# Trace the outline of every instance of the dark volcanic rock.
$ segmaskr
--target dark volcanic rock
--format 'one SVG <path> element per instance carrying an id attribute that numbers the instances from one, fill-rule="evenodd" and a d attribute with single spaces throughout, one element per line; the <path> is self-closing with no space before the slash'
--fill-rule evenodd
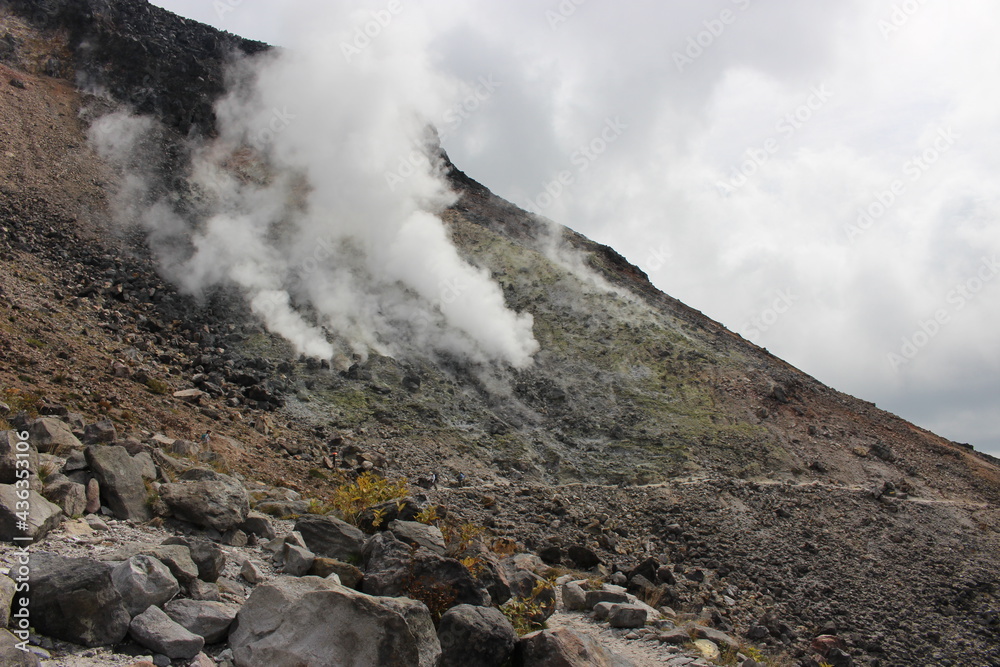
<path id="1" fill-rule="evenodd" d="M 31 556 L 31 582 L 30 611 L 32 622 L 39 632 L 49 636 L 88 646 L 99 646 L 119 643 L 127 635 L 130 619 L 122 598 L 112 582 L 110 565 L 83 558 L 66 558 L 45 553 L 36 553 Z"/>

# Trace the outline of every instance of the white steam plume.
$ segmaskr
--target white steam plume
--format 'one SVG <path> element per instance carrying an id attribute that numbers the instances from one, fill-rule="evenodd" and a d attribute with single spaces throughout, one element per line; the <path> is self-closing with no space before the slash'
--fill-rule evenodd
<path id="1" fill-rule="evenodd" d="M 429 137 L 428 119 L 441 118 L 460 88 L 432 69 L 420 31 L 408 26 L 347 59 L 335 34 L 304 39 L 294 50 L 278 51 L 242 61 L 232 68 L 230 91 L 217 105 L 219 138 L 191 148 L 188 197 L 154 196 L 152 183 L 135 178 L 135 163 L 123 191 L 125 214 L 142 222 L 166 274 L 188 293 L 198 294 L 215 285 L 235 284 L 245 292 L 250 307 L 273 332 L 287 338 L 303 354 L 330 359 L 343 344 L 362 356 L 370 350 L 395 356 L 451 354 L 480 363 L 497 361 L 524 368 L 539 348 L 532 334 L 532 316 L 507 309 L 501 290 L 485 271 L 461 259 L 438 213 L 454 201 Z M 122 156 L 142 154 L 137 147 L 150 131 L 149 121 L 119 113 L 99 119 L 91 133 L 99 153 L 122 164 Z M 358 21 L 341 16 L 339 25 L 346 31 Z"/>

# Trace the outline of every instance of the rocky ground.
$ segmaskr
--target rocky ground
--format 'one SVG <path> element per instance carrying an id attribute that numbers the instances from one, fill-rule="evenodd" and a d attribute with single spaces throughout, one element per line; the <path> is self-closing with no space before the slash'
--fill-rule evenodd
<path id="1" fill-rule="evenodd" d="M 696 626 L 720 632 L 775 664 L 809 664 L 819 652 L 837 665 L 1000 665 L 1000 617 L 997 591 L 1000 472 L 995 460 L 823 386 L 655 289 L 618 254 L 569 233 L 568 238 L 602 279 L 633 297 L 593 290 L 537 250 L 542 225 L 455 169 L 451 179 L 464 196 L 445 216 L 463 254 L 497 275 L 514 307 L 532 309 L 542 350 L 535 368 L 522 372 L 499 369 L 493 380 L 508 393 L 485 387 L 479 370 L 425 359 L 301 359 L 247 316 L 238 295 L 220 291 L 196 302 L 160 279 L 141 234 L 110 222 L 117 172 L 94 156 L 85 134 L 91 121 L 126 100 L 160 113 L 175 131 L 212 123 L 206 97 L 221 84 L 219 51 L 233 40 L 175 20 L 141 3 L 112 2 L 79 24 L 102 48 L 81 52 L 80 34 L 64 29 L 66 2 L 45 2 L 43 15 L 0 6 L 0 419 L 0 428 L 29 429 L 46 471 L 31 482 L 68 516 L 85 516 L 56 528 L 58 512 L 38 523 L 45 535 L 31 550 L 117 564 L 174 536 L 207 538 L 227 559 L 216 583 L 222 605 L 243 605 L 255 587 L 241 574 L 244 561 L 254 562 L 266 587 L 286 567 L 283 541 L 277 568 L 252 530 L 179 521 L 157 485 L 172 485 L 189 465 L 232 478 L 281 537 L 290 534 L 298 516 L 330 508 L 335 492 L 363 472 L 411 480 L 405 491 L 418 508 L 439 508 L 451 556 L 495 560 L 497 577 L 506 581 L 584 577 L 619 586 L 654 608 L 640 628 L 616 629 L 562 605 L 547 621 L 553 632 L 518 649 L 540 659 L 556 650 L 599 653 L 586 637 L 638 664 L 682 664 L 695 655 Z M 41 631 L 34 640 L 54 656 L 50 664 L 129 664 L 152 653 L 127 633 L 106 647 L 80 648 Z M 105 70 L 111 94 L 96 97 L 77 88 L 76 69 L 116 57 L 139 35 L 158 45 L 159 75 L 147 52 Z M 127 508 L 114 493 L 115 475 L 99 472 L 101 452 L 119 444 L 147 475 Z M 324 604 L 359 604 L 349 593 L 309 580 Z M 205 48 L 190 61 L 170 51 L 178 35 Z M 435 632 L 417 619 L 416 651 L 433 652 Z M 370 574 L 383 584 L 392 558 L 385 556 Z M 192 597 L 191 583 L 171 572 L 182 596 Z M 224 643 L 208 644 L 208 656 L 226 659 Z M 205 69 L 195 85 L 181 73 Z M 15 566 L 13 547 L 3 548 L 6 565 Z M 0 488 L 16 481 L 10 466 Z"/>

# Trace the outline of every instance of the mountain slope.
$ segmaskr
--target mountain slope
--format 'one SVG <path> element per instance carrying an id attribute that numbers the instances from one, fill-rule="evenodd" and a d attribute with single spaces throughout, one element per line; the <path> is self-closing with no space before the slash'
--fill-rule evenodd
<path id="1" fill-rule="evenodd" d="M 303 359 L 248 314 L 238 293 L 221 289 L 200 303 L 180 294 L 159 277 L 142 234 L 113 224 L 110 203 L 121 175 L 98 158 L 86 143 L 88 122 L 126 102 L 161 117 L 167 144 L 180 155 L 187 134 L 212 130 L 211 100 L 222 91 L 224 54 L 233 47 L 251 53 L 265 48 L 179 19 L 141 2 L 11 3 L 21 14 L 0 13 L 0 37 L 9 32 L 15 45 L 0 66 L 0 236 L 3 297 L 0 384 L 8 403 L 57 402 L 88 415 L 108 414 L 123 433 L 161 432 L 192 438 L 205 431 L 237 440 L 245 448 L 223 453 L 242 474 L 321 497 L 330 490 L 322 471 L 332 455 L 366 454 L 379 470 L 416 479 L 433 475 L 456 488 L 428 491 L 428 496 L 524 545 L 588 542 L 610 562 L 627 563 L 655 553 L 705 570 L 742 592 L 730 613 L 742 631 L 770 610 L 811 629 L 836 618 L 866 654 L 930 656 L 945 650 L 935 664 L 963 664 L 962 651 L 972 651 L 980 665 L 997 659 L 996 566 L 1000 469 L 997 462 L 824 385 L 651 286 L 645 275 L 616 252 L 504 202 L 448 162 L 450 183 L 461 196 L 443 217 L 460 252 L 500 283 L 509 308 L 532 313 L 540 351 L 528 369 L 480 367 L 458 359 L 393 358 L 371 354 L 364 363 Z M 197 386 L 209 394 L 199 406 L 170 398 L 170 392 Z M 909 620 L 904 625 L 879 615 L 883 591 Z M 80 71 L 108 93 L 88 96 L 75 85 Z M 956 643 L 947 650 L 919 633 L 928 626 Z M 25 6 L 49 10 L 24 16 Z"/>

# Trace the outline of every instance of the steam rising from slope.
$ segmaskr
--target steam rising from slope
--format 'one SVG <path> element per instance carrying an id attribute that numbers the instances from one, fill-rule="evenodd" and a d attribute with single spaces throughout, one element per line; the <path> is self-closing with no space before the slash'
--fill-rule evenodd
<path id="1" fill-rule="evenodd" d="M 407 30 L 378 41 L 347 62 L 336 38 L 329 35 L 306 40 L 294 49 L 239 62 L 232 68 L 230 91 L 217 105 L 219 138 L 192 148 L 185 196 L 158 194 L 150 174 L 137 178 L 142 142 L 150 137 L 151 121 L 119 113 L 104 117 L 92 127 L 91 138 L 100 153 L 126 167 L 122 212 L 145 225 L 164 272 L 187 292 L 198 295 L 215 286 L 233 283 L 243 289 L 250 307 L 272 331 L 288 339 L 303 354 L 330 359 L 342 343 L 361 356 L 372 350 L 395 356 L 451 354 L 477 362 L 499 361 L 524 368 L 537 350 L 530 314 L 518 314 L 506 308 L 502 291 L 485 270 L 470 265 L 459 256 L 438 213 L 456 200 L 442 174 L 427 120 L 441 117 L 459 88 L 430 68 L 418 30 Z M 349 17 L 338 25 L 353 26 Z"/>

